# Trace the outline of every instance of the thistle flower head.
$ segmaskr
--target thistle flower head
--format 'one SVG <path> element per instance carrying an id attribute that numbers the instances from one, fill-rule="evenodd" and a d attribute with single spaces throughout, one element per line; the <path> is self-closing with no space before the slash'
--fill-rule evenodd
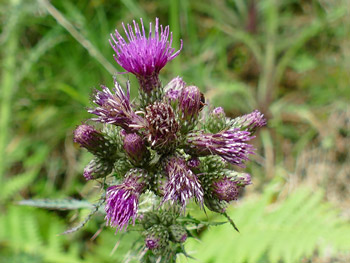
<path id="1" fill-rule="evenodd" d="M 239 187 L 236 181 L 233 181 L 226 177 L 225 177 L 213 182 L 213 193 L 219 200 L 223 200 L 229 202 L 237 199 L 239 192 Z"/>
<path id="2" fill-rule="evenodd" d="M 140 169 L 131 169 L 126 175 L 126 177 L 123 183 L 119 185 L 115 185 L 108 188 L 106 194 L 106 203 L 105 207 L 106 215 L 106 224 L 117 228 L 117 232 L 127 227 L 129 223 L 130 218 L 132 218 L 134 224 L 135 223 L 138 206 L 138 199 L 141 194 L 145 189 L 145 184 L 143 180 L 143 171 Z"/>
<path id="3" fill-rule="evenodd" d="M 136 165 L 141 164 L 144 158 L 148 155 L 148 151 L 143 140 L 141 136 L 135 133 L 129 133 L 131 134 L 126 134 L 124 138 L 124 149 L 125 151 L 129 157 Z"/>
<path id="4" fill-rule="evenodd" d="M 181 94 L 183 89 L 186 87 L 186 83 L 178 76 L 170 81 L 164 88 L 164 94 L 167 99 L 171 102 L 178 100 Z"/>
<path id="5" fill-rule="evenodd" d="M 220 117 L 224 117 L 225 115 L 224 109 L 222 107 L 218 107 L 216 108 L 212 111 L 212 115 Z"/>
<path id="6" fill-rule="evenodd" d="M 156 254 L 162 253 L 162 250 L 168 245 L 169 241 L 169 234 L 168 230 L 165 226 L 161 225 L 153 225 L 152 227 L 147 230 L 145 234 L 146 238 L 145 239 L 145 244 L 147 248 L 151 250 Z"/>
<path id="7" fill-rule="evenodd" d="M 78 126 L 74 132 L 74 142 L 78 143 L 80 146 L 85 148 L 90 152 L 96 155 L 103 155 L 103 151 L 105 150 L 105 143 L 109 143 L 108 142 L 101 133 L 102 132 L 97 131 L 94 127 L 86 124 L 81 124 L 83 125 Z"/>
<path id="8" fill-rule="evenodd" d="M 249 154 L 253 154 L 254 148 L 253 146 L 246 143 L 245 142 L 250 140 L 255 137 L 250 136 L 250 132 L 242 131 L 237 129 L 231 130 L 224 131 L 214 134 L 207 134 L 202 132 L 189 134 L 188 139 L 190 146 L 195 153 L 201 155 L 215 154 L 220 156 L 225 160 L 231 163 L 239 166 L 244 167 L 243 161 L 248 160 Z"/>
<path id="9" fill-rule="evenodd" d="M 212 133 L 217 133 L 221 131 L 225 130 L 230 126 L 227 126 L 226 120 L 226 116 L 223 108 L 222 107 L 218 107 L 214 109 L 210 113 L 206 121 L 205 126 L 206 130 Z"/>
<path id="10" fill-rule="evenodd" d="M 127 81 L 127 93 L 125 93 L 119 83 L 115 81 L 114 95 L 106 86 L 102 86 L 102 91 L 96 90 L 94 95 L 93 102 L 99 106 L 88 110 L 89 113 L 94 114 L 98 116 L 97 118 L 92 118 L 92 120 L 104 123 L 112 124 L 117 125 L 128 131 L 134 131 L 144 126 L 144 120 L 134 112 L 131 106 L 130 99 L 130 85 Z"/>
<path id="11" fill-rule="evenodd" d="M 182 206 L 183 210 L 184 209 L 189 199 L 195 198 L 198 203 L 202 206 L 203 202 L 203 191 L 199 181 L 196 176 L 187 166 L 185 160 L 180 157 L 171 157 L 167 162 L 165 169 L 168 177 L 168 181 L 165 187 L 164 192 L 163 203 L 170 200 L 172 202 L 179 202 Z"/>
<path id="12" fill-rule="evenodd" d="M 157 237 L 153 235 L 149 235 L 151 236 L 147 236 L 145 240 L 145 244 L 148 249 L 152 250 L 156 249 L 160 247 L 160 239 Z"/>
<path id="13" fill-rule="evenodd" d="M 207 208 L 212 211 L 219 213 L 223 213 L 226 211 L 227 203 L 211 196 L 205 195 L 204 198 L 204 202 Z"/>
<path id="14" fill-rule="evenodd" d="M 182 48 L 182 39 L 180 48 L 177 52 L 172 46 L 172 34 L 169 29 L 169 26 L 164 27 L 158 23 L 160 19 L 156 18 L 154 30 L 154 34 L 152 31 L 152 23 L 150 23 L 150 29 L 148 34 L 146 34 L 142 18 L 140 19 L 141 27 L 133 20 L 134 30 L 129 23 L 126 27 L 123 23 L 123 28 L 127 39 L 126 41 L 116 29 L 113 37 L 112 33 L 110 43 L 115 52 L 114 58 L 118 64 L 128 72 L 135 74 L 139 80 L 141 88 L 146 92 L 150 92 L 155 87 L 159 85 L 158 75 L 161 69 L 170 61 L 178 55 Z"/>
<path id="15" fill-rule="evenodd" d="M 108 176 L 112 171 L 113 169 L 113 162 L 110 161 L 106 159 L 98 158 L 100 157 L 96 157 L 90 161 L 88 165 L 84 168 L 83 175 L 86 180 L 91 180 L 100 178 Z"/>
<path id="16" fill-rule="evenodd" d="M 145 117 L 147 121 L 148 127 L 148 140 L 153 148 L 159 149 L 160 148 L 166 149 L 166 147 L 170 146 L 175 142 L 177 137 L 176 133 L 178 132 L 179 128 L 179 124 L 176 122 L 175 115 L 172 108 L 169 104 L 162 102 L 157 102 L 147 107 L 146 108 L 146 113 Z"/>
<path id="17" fill-rule="evenodd" d="M 239 129 L 248 131 L 252 133 L 256 131 L 258 127 L 259 128 L 266 125 L 266 120 L 263 114 L 257 110 L 254 111 L 248 114 L 238 117 L 233 120 L 232 119 L 231 127 L 235 128 L 239 128 Z"/>
<path id="18" fill-rule="evenodd" d="M 183 226 L 175 224 L 176 225 L 171 225 L 169 228 L 170 231 L 170 235 L 173 241 L 178 243 L 182 243 L 186 241 L 187 237 L 188 237 L 186 229 Z"/>
<path id="19" fill-rule="evenodd" d="M 127 72 L 135 75 L 140 85 L 138 101 L 134 104 L 130 99 L 130 85 L 128 81 L 125 91 L 116 80 L 114 90 L 103 86 L 93 94 L 92 101 L 95 105 L 87 111 L 94 115 L 91 120 L 105 124 L 100 132 L 93 127 L 85 124 L 79 126 L 74 133 L 74 141 L 95 155 L 91 162 L 84 168 L 84 176 L 88 181 L 110 175 L 116 180 L 122 179 L 122 182 L 108 187 L 96 207 L 105 204 L 105 220 L 107 225 L 114 227 L 119 231 L 126 229 L 129 223 L 138 223 L 145 238 L 145 249 L 141 259 L 146 262 L 161 261 L 175 261 L 176 253 L 185 253 L 182 244 L 188 237 L 189 232 L 185 227 L 191 222 L 178 217 L 185 212 L 186 204 L 193 198 L 202 208 L 204 204 L 211 210 L 225 215 L 231 224 L 237 229 L 225 212 L 228 202 L 237 198 L 240 189 L 251 183 L 250 176 L 230 170 L 229 163 L 244 167 L 244 163 L 255 149 L 247 142 L 253 138 L 252 134 L 257 128 L 266 124 L 266 120 L 260 112 L 256 111 L 233 120 L 226 116 L 222 107 L 201 110 L 205 105 L 205 98 L 197 86 L 189 86 L 179 77 L 174 78 L 163 88 L 158 74 L 166 64 L 177 56 L 182 48 L 182 40 L 180 49 L 176 51 L 172 46 L 172 34 L 167 26 L 159 25 L 158 17 L 147 33 L 142 20 L 138 23 L 123 25 L 122 35 L 117 29 L 111 37 L 110 43 L 115 52 L 114 59 Z M 153 208 L 138 215 L 139 198 L 146 190 L 153 194 L 141 201 L 152 202 Z"/>

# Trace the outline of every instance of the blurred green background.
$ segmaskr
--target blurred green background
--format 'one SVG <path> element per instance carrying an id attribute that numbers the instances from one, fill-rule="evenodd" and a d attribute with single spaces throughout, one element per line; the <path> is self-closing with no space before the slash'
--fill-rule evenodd
<path id="1" fill-rule="evenodd" d="M 139 234 L 114 235 L 114 229 L 104 228 L 103 215 L 96 216 L 81 231 L 68 235 L 58 235 L 85 218 L 90 210 L 54 211 L 15 205 L 20 200 L 34 198 L 63 198 L 70 197 L 97 202 L 98 190 L 93 182 L 86 182 L 81 174 L 91 155 L 72 144 L 73 129 L 89 116 L 86 112 L 92 88 L 105 84 L 110 87 L 113 82 L 112 75 L 123 70 L 114 62 L 108 41 L 109 35 L 124 22 L 128 23 L 141 17 L 148 23 L 158 17 L 163 25 L 169 24 L 173 35 L 175 47 L 179 47 L 179 39 L 183 39 L 184 47 L 179 56 L 162 70 L 161 78 L 164 84 L 179 74 L 187 83 L 197 85 L 205 94 L 208 101 L 215 106 L 223 106 L 228 115 L 232 117 L 259 109 L 268 117 L 268 126 L 258 133 L 254 143 L 258 151 L 247 168 L 254 182 L 238 201 L 232 204 L 228 212 L 240 229 L 240 235 L 227 225 L 201 229 L 198 234 L 201 240 L 191 239 L 186 244 L 187 252 L 198 261 L 179 257 L 179 262 L 235 263 L 254 262 L 265 263 L 276 262 L 350 262 L 350 59 L 350 4 L 348 0 L 207 0 L 197 1 L 181 0 L 159 1 L 113 0 L 52 0 L 1 0 L 0 5 L 0 64 L 0 262 L 38 263 L 55 262 L 135 262 L 136 253 L 128 251 Z M 212 221 L 223 221 L 221 217 L 195 210 L 188 210 L 195 216 Z M 120 75 L 119 80 L 131 79 L 133 95 L 137 95 L 137 83 L 132 75 Z"/>

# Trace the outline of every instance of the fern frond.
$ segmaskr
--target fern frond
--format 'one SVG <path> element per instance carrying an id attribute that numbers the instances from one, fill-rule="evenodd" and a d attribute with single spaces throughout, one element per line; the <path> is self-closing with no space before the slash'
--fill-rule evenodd
<path id="1" fill-rule="evenodd" d="M 268 262 L 275 263 L 279 262 L 292 263 L 299 262 L 304 258 L 309 258 L 316 252 L 321 255 L 327 252 L 333 254 L 350 251 L 350 225 L 339 217 L 336 210 L 323 201 L 323 192 L 315 192 L 302 188 L 292 194 L 281 203 L 273 205 L 269 204 L 273 194 L 270 187 L 257 201 L 254 197 L 244 202 L 241 206 L 227 213 L 233 217 L 240 227 L 241 234 L 237 234 L 227 225 L 221 226 L 206 232 L 201 239 L 204 241 L 200 244 L 190 239 L 185 249 L 189 251 L 197 250 L 191 255 L 201 262 L 245 262 L 249 263 L 262 262 Z M 192 262 L 189 258 L 187 262 Z"/>
<path id="2" fill-rule="evenodd" d="M 0 230 L 0 241 L 7 249 L 4 251 L 9 251 L 13 254 L 19 256 L 13 257 L 11 256 L 7 262 L 17 262 L 10 260 L 15 260 L 23 258 L 30 260 L 32 257 L 38 260 L 34 262 L 42 262 L 48 263 L 52 262 L 56 263 L 60 262 L 83 263 L 79 256 L 79 252 L 73 244 L 68 245 L 66 237 L 57 235 L 62 232 L 64 227 L 64 223 L 60 222 L 58 218 L 53 214 L 44 211 L 32 209 L 24 207 L 18 207 L 14 206 L 9 208 L 6 213 L 0 215 L 0 221 L 1 225 Z M 20 262 L 28 262 L 26 261 L 17 261 Z"/>

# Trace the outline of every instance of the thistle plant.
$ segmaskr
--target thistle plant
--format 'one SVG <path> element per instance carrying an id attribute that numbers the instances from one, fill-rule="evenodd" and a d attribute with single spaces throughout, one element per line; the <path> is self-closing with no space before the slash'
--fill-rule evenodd
<path id="1" fill-rule="evenodd" d="M 103 86 L 94 92 L 92 98 L 93 106 L 87 111 L 93 115 L 90 120 L 76 128 L 73 140 L 95 156 L 85 169 L 83 174 L 86 180 L 98 180 L 103 186 L 101 199 L 104 206 L 106 224 L 119 232 L 132 228 L 138 229 L 145 239 L 140 260 L 146 262 L 175 262 L 177 253 L 185 253 L 183 243 L 192 235 L 187 226 L 197 221 L 186 214 L 186 206 L 193 200 L 203 211 L 207 209 L 226 216 L 232 225 L 237 229 L 232 220 L 225 213 L 228 203 L 237 199 L 241 190 L 252 183 L 250 175 L 233 170 L 236 166 L 243 168 L 255 150 L 250 143 L 256 130 L 266 124 L 264 117 L 257 109 L 249 114 L 233 119 L 227 117 L 221 107 L 213 109 L 206 104 L 204 96 L 198 87 L 188 84 L 180 77 L 176 77 L 164 85 L 160 80 L 159 75 L 162 68 L 179 54 L 182 48 L 182 40 L 179 51 L 172 48 L 172 35 L 168 26 L 163 27 L 156 18 L 154 27 L 150 24 L 147 34 L 142 20 L 138 23 L 134 21 L 132 25 L 122 25 L 124 34 L 116 30 L 111 36 L 110 43 L 115 52 L 114 59 L 128 73 L 134 74 L 138 80 L 139 98 L 132 101 L 130 97 L 130 82 L 126 83 L 124 89 L 115 77 L 113 90 Z M 140 210 L 140 201 L 151 195 L 150 203 Z"/>

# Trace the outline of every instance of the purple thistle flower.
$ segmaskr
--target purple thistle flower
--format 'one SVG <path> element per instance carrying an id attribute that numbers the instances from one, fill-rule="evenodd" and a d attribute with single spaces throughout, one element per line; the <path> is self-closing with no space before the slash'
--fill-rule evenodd
<path id="1" fill-rule="evenodd" d="M 171 157 L 167 162 L 165 169 L 168 177 L 168 181 L 165 186 L 164 191 L 164 195 L 162 203 L 170 200 L 172 202 L 179 202 L 182 206 L 184 210 L 186 205 L 189 199 L 194 197 L 198 203 L 202 206 L 203 204 L 203 191 L 201 186 L 196 176 L 187 166 L 185 160 L 179 157 Z"/>
<path id="2" fill-rule="evenodd" d="M 158 76 L 161 69 L 170 61 L 178 55 L 182 48 L 182 39 L 180 49 L 175 52 L 175 49 L 171 47 L 172 43 L 172 34 L 167 26 L 163 29 L 162 25 L 159 26 L 159 19 L 156 18 L 154 31 L 154 35 L 152 32 L 152 23 L 150 23 L 150 29 L 148 35 L 146 34 L 142 18 L 140 19 L 141 27 L 133 20 L 134 30 L 131 25 L 123 26 L 127 40 L 127 42 L 116 29 L 113 37 L 112 33 L 110 43 L 115 52 L 114 58 L 118 64 L 128 72 L 133 73 L 139 80 L 141 88 L 148 93 L 161 85 Z"/>
<path id="3" fill-rule="evenodd" d="M 163 225 L 157 224 L 151 227 L 146 231 L 145 232 L 146 237 L 145 238 L 145 244 L 147 248 L 151 250 L 156 254 L 162 253 L 162 251 L 169 243 L 169 235 L 167 227 Z"/>
<path id="4" fill-rule="evenodd" d="M 222 107 L 218 107 L 216 108 L 212 111 L 212 115 L 219 117 L 219 118 L 224 117 L 225 117 L 225 113 L 223 108 Z"/>
<path id="5" fill-rule="evenodd" d="M 243 161 L 248 160 L 248 155 L 254 153 L 254 147 L 244 142 L 251 140 L 254 136 L 250 136 L 250 132 L 246 131 L 241 131 L 236 129 L 234 130 L 230 130 L 224 131 L 214 134 L 207 134 L 202 132 L 189 134 L 188 139 L 192 151 L 199 155 L 207 155 L 214 154 L 218 155 L 227 161 L 231 163 L 239 166 L 244 167 Z"/>
<path id="6" fill-rule="evenodd" d="M 132 169 L 126 174 L 126 178 L 123 183 L 119 185 L 115 185 L 108 188 L 106 194 L 106 203 L 105 207 L 106 215 L 106 224 L 117 228 L 117 231 L 123 230 L 129 223 L 131 217 L 134 225 L 136 219 L 138 204 L 139 197 L 145 189 L 145 184 L 142 179 L 143 179 L 143 171 L 139 169 Z"/>
<path id="7" fill-rule="evenodd" d="M 151 250 L 152 250 L 156 249 L 160 247 L 160 239 L 152 235 L 147 237 L 146 236 L 145 243 L 147 248 Z"/>
<path id="8" fill-rule="evenodd" d="M 186 87 L 186 83 L 178 76 L 170 81 L 164 88 L 164 93 L 166 98 L 171 102 L 178 100 L 181 94 L 183 89 Z"/>
<path id="9" fill-rule="evenodd" d="M 130 99 L 130 84 L 131 83 L 127 82 L 127 93 L 125 94 L 122 88 L 116 80 L 115 83 L 114 94 L 106 87 L 102 85 L 102 91 L 96 90 L 93 101 L 98 107 L 88 110 L 89 113 L 94 114 L 98 116 L 97 118 L 92 118 L 92 120 L 104 123 L 112 124 L 120 126 L 124 129 L 128 131 L 134 131 L 144 126 L 144 119 L 137 115 L 133 110 L 131 106 Z"/>
<path id="10" fill-rule="evenodd" d="M 127 154 L 130 158 L 135 164 L 140 164 L 143 160 L 148 154 L 148 151 L 142 138 L 138 134 L 134 133 L 129 133 L 131 134 L 126 134 L 124 138 L 124 149 Z"/>
<path id="11" fill-rule="evenodd" d="M 147 107 L 146 108 L 146 113 L 145 117 L 147 121 L 148 125 L 149 134 L 147 136 L 152 148 L 165 148 L 175 142 L 177 137 L 176 133 L 178 132 L 179 128 L 179 124 L 176 122 L 175 115 L 172 108 L 169 104 L 161 102 L 157 102 Z"/>
<path id="12" fill-rule="evenodd" d="M 108 140 L 98 131 L 92 126 L 85 124 L 83 124 L 78 126 L 74 132 L 74 142 L 79 144 L 81 147 L 85 148 L 90 152 L 93 154 L 97 155 L 102 156 L 104 155 L 105 147 L 106 142 L 108 145 Z"/>
<path id="13" fill-rule="evenodd" d="M 254 110 L 254 111 L 250 113 L 237 118 L 233 119 L 231 123 L 231 127 L 235 128 L 239 128 L 239 129 L 248 131 L 252 133 L 256 131 L 256 129 L 266 125 L 267 124 L 266 119 L 265 119 L 263 114 L 257 110 Z"/>
<path id="14" fill-rule="evenodd" d="M 214 182 L 213 183 L 212 188 L 213 186 L 213 193 L 219 200 L 223 200 L 229 202 L 237 199 L 239 192 L 239 187 L 237 182 L 233 181 L 226 177 L 223 178 L 218 180 Z"/>

